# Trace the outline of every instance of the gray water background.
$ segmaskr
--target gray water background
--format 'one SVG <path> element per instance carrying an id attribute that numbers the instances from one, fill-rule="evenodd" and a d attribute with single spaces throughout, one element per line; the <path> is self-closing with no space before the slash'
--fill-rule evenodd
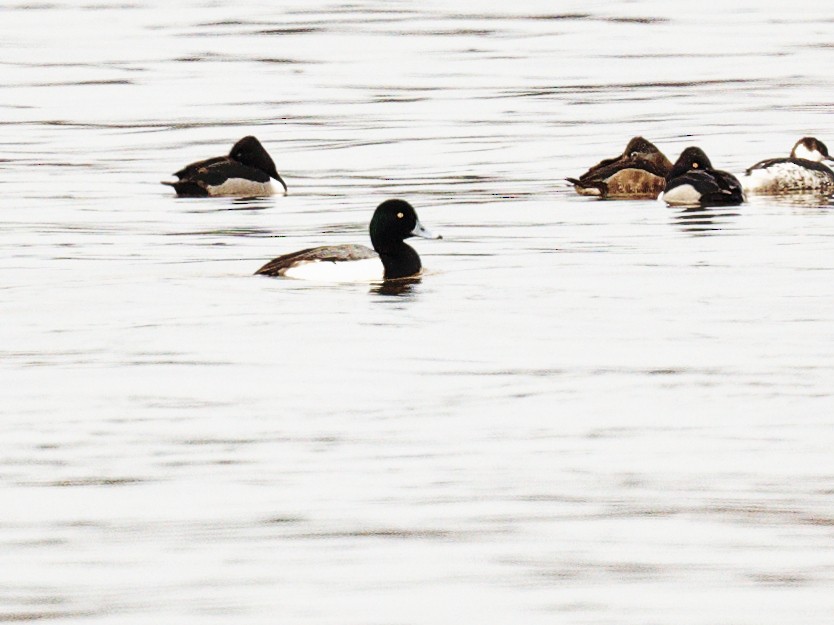
<path id="1" fill-rule="evenodd" d="M 757 200 L 739 207 L 688 212 L 655 202 L 600 202 L 579 198 L 564 182 L 642 133 L 673 158 L 687 145 L 701 145 L 718 167 L 737 172 L 761 158 L 785 155 L 799 136 L 814 135 L 834 145 L 834 8 L 823 2 L 421 2 L 69 2 L 2 3 L 0 21 L 0 622 L 330 624 L 829 624 L 834 622 L 834 353 L 834 209 L 823 199 Z M 365 243 L 373 207 L 388 197 L 405 197 L 443 241 L 415 241 L 429 274 L 404 290 L 272 280 L 250 275 L 273 256 L 316 244 Z M 267 200 L 178 199 L 158 182 L 190 160 L 222 153 L 246 133 L 260 137 L 291 189 Z"/>

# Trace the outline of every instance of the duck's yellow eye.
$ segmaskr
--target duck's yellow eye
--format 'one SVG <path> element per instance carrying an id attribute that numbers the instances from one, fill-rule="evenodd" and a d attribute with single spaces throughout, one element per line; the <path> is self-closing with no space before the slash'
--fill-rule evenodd
<path id="1" fill-rule="evenodd" d="M 696 162 L 695 161 L 692 165 L 693 169 L 697 169 L 699 166 L 700 165 Z"/>
<path id="2" fill-rule="evenodd" d="M 402 212 L 398 212 L 400 213 L 397 213 L 397 217 L 401 219 L 405 216 L 404 215 Z"/>

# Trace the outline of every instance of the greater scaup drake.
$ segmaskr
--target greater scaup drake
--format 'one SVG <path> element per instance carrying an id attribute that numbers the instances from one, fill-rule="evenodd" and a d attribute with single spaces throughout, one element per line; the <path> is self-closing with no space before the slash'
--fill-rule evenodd
<path id="1" fill-rule="evenodd" d="M 660 198 L 668 204 L 686 206 L 735 205 L 740 204 L 745 200 L 739 181 L 730 173 L 714 169 L 708 157 L 699 147 L 688 147 L 682 152 L 666 179 L 666 187 Z"/>
<path id="2" fill-rule="evenodd" d="M 592 167 L 578 179 L 567 178 L 579 194 L 619 199 L 655 199 L 665 187 L 665 179 L 673 165 L 656 146 L 644 138 L 639 136 L 631 139 L 620 156 L 604 160 Z"/>
<path id="3" fill-rule="evenodd" d="M 771 195 L 798 193 L 829 193 L 834 191 L 834 172 L 821 161 L 832 161 L 825 143 L 813 137 L 804 137 L 795 144 L 789 157 L 768 159 L 759 162 L 747 169 L 741 179 L 742 186 L 746 192 L 758 194 Z"/>
<path id="4" fill-rule="evenodd" d="M 196 197 L 215 196 L 240 196 L 251 197 L 269 195 L 274 192 L 269 178 L 275 178 L 287 191 L 287 186 L 277 171 L 274 162 L 257 138 L 253 136 L 247 136 L 236 142 L 227 156 L 218 156 L 189 164 L 174 174 L 179 180 L 175 182 L 162 182 L 175 188 L 178 196 Z"/>
<path id="5" fill-rule="evenodd" d="M 419 276 L 422 270 L 421 260 L 416 251 L 405 243 L 404 239 L 414 236 L 432 239 L 442 238 L 423 228 L 414 209 L 408 202 L 397 199 L 390 199 L 378 205 L 370 222 L 369 231 L 374 250 L 362 245 L 341 245 L 310 248 L 277 257 L 257 270 L 256 275 L 277 276 L 301 279 L 342 282 L 373 282 Z"/>

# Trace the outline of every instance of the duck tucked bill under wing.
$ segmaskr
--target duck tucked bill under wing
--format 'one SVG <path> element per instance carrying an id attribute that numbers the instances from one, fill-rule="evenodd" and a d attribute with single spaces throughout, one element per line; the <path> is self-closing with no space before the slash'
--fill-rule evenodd
<path id="1" fill-rule="evenodd" d="M 665 188 L 665 179 L 671 169 L 672 164 L 656 146 L 642 137 L 638 136 L 631 139 L 622 154 L 616 158 L 604 159 L 591 168 L 578 179 L 570 178 L 565 179 L 574 185 L 575 190 L 581 195 L 587 195 L 623 199 L 640 199 L 648 197 L 655 198 Z"/>
<path id="2" fill-rule="evenodd" d="M 825 193 L 834 191 L 834 172 L 823 163 L 803 159 L 791 158 L 776 158 L 761 161 L 747 169 L 741 178 L 741 182 L 745 191 L 760 194 L 778 194 L 810 192 L 816 192 Z"/>
<path id="3" fill-rule="evenodd" d="M 186 175 L 178 181 L 165 183 L 173 186 L 179 195 L 202 196 L 224 195 L 229 196 L 248 196 L 269 195 L 273 193 L 270 181 L 270 175 L 263 171 L 225 158 L 221 159 L 208 165 L 189 171 L 192 166 L 185 167 Z"/>

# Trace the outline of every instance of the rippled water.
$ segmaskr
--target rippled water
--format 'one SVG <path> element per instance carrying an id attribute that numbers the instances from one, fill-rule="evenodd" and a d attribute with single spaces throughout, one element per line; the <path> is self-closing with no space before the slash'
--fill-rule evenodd
<path id="1" fill-rule="evenodd" d="M 457 624 L 461 623 L 716 624 L 829 624 L 834 613 L 834 377 L 834 211 L 826 202 L 757 200 L 740 207 L 690 211 L 651 202 L 597 202 L 576 196 L 562 180 L 619 151 L 631 135 L 644 134 L 674 158 L 688 144 L 703 146 L 717 167 L 738 171 L 762 158 L 786 154 L 799 136 L 814 135 L 834 144 L 831 65 L 834 16 L 826 3 L 529 2 L 497 7 L 490 3 L 391 2 L 325 3 L 178 3 L 132 0 L 120 5 L 93 2 L 7 3 L 0 10 L 0 205 L 0 621 L 151 623 Z M 414 242 L 430 273 L 403 290 L 271 280 L 250 275 L 268 258 L 323 243 L 365 242 L 372 208 L 387 197 L 404 197 L 445 240 Z M 157 182 L 191 160 L 224 152 L 243 134 L 257 134 L 276 161 L 291 193 L 261 200 L 179 200 Z"/>

